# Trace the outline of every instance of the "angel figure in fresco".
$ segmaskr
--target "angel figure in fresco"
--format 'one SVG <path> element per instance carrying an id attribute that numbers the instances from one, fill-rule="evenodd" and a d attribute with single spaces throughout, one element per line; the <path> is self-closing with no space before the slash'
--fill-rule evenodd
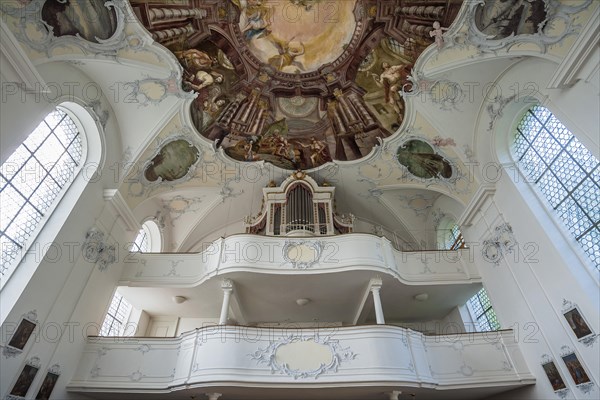
<path id="1" fill-rule="evenodd" d="M 210 70 L 214 67 L 218 65 L 218 60 L 204 52 L 196 49 L 190 49 L 182 51 L 175 51 L 174 53 L 175 55 L 183 66 L 185 70 L 194 73 L 200 70 Z"/>
<path id="2" fill-rule="evenodd" d="M 443 31 L 447 31 L 449 29 L 447 28 L 443 28 L 437 20 L 433 24 L 433 28 L 434 29 L 429 32 L 430 36 L 435 38 L 435 42 L 438 49 L 441 49 L 444 45 Z"/>
<path id="3" fill-rule="evenodd" d="M 239 8 L 242 14 L 241 22 L 243 37 L 248 41 L 261 37 L 270 33 L 269 29 L 272 12 L 271 8 L 263 5 L 263 0 L 232 0 L 235 5 Z"/>
<path id="4" fill-rule="evenodd" d="M 410 72 L 407 66 L 401 64 L 392 66 L 388 62 L 383 62 L 382 67 L 383 71 L 380 75 L 372 74 L 377 85 L 384 88 L 385 102 L 393 107 L 397 114 L 400 116 L 402 115 L 402 109 L 400 99 L 399 90 L 406 82 Z"/>
<path id="5" fill-rule="evenodd" d="M 311 163 L 313 167 L 316 167 L 328 158 L 326 152 L 326 145 L 322 140 L 317 141 L 315 137 L 313 136 L 309 145 L 305 145 L 300 142 L 296 142 L 302 147 L 305 148 L 309 148 L 311 153 L 310 158 Z"/>
<path id="6" fill-rule="evenodd" d="M 300 71 L 305 71 L 304 65 L 300 62 L 296 61 L 296 57 L 302 56 L 305 52 L 305 45 L 301 42 L 298 44 L 291 45 L 293 38 L 288 41 L 279 39 L 274 37 L 269 40 L 274 44 L 278 51 L 278 55 L 273 56 L 268 59 L 268 63 L 279 71 L 282 71 L 285 67 L 294 66 Z"/>

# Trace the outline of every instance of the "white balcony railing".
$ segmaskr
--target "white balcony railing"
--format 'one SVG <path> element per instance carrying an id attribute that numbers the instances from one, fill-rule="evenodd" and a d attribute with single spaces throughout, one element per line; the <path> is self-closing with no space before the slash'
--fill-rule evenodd
<path id="1" fill-rule="evenodd" d="M 439 390 L 479 388 L 507 389 L 534 383 L 535 379 L 529 371 L 511 330 L 504 331 L 443 336 L 426 336 L 414 331 L 394 326 L 377 325 L 372 326 L 301 329 L 264 328 L 233 326 L 212 326 L 185 333 L 176 338 L 89 338 L 80 360 L 76 373 L 68 387 L 68 391 L 83 392 L 143 393 L 164 393 L 188 388 L 217 387 L 221 393 L 236 387 L 247 387 L 249 391 L 264 388 L 307 386 L 314 388 L 388 386 L 418 387 Z"/>
<path id="2" fill-rule="evenodd" d="M 216 275 L 237 272 L 246 272 L 280 274 L 302 273 L 309 274 L 355 270 L 363 270 L 392 275 L 405 284 L 451 284 L 480 283 L 481 279 L 474 257 L 475 248 L 454 250 L 404 252 L 396 250 L 388 239 L 369 234 L 350 234 L 322 237 L 271 237 L 247 234 L 238 234 L 209 243 L 204 251 L 199 253 L 142 253 L 130 254 L 124 261 L 125 265 L 120 284 L 128 286 L 196 286 Z"/>

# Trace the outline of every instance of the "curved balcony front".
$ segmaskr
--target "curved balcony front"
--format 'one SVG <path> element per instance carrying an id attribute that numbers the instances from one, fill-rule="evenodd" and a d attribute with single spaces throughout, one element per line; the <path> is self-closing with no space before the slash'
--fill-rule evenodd
<path id="1" fill-rule="evenodd" d="M 374 235 L 357 233 L 336 236 L 307 238 L 283 237 L 271 237 L 246 234 L 233 235 L 208 244 L 202 253 L 138 253 L 129 255 L 124 262 L 125 266 L 120 284 L 127 286 L 141 286 L 190 287 L 197 286 L 214 276 L 242 272 L 273 274 L 315 274 L 354 271 L 366 271 L 393 276 L 402 283 L 408 285 L 436 285 L 480 283 L 481 278 L 474 260 L 473 250 L 465 249 L 450 251 L 426 251 L 404 252 L 396 250 L 388 239 Z"/>
<path id="2" fill-rule="evenodd" d="M 317 329 L 281 328 L 265 328 L 215 325 L 197 329 L 174 338 L 108 338 L 90 337 L 81 357 L 76 373 L 67 390 L 75 392 L 96 393 L 93 397 L 104 398 L 119 392 L 119 398 L 183 398 L 183 394 L 219 392 L 223 399 L 264 399 L 266 393 L 286 393 L 284 398 L 312 398 L 311 391 L 318 390 L 319 398 L 380 399 L 384 392 L 424 393 L 424 398 L 479 398 L 536 382 L 526 365 L 512 331 L 436 336 L 427 336 L 411 330 L 387 325 L 353 327 L 334 327 Z"/>

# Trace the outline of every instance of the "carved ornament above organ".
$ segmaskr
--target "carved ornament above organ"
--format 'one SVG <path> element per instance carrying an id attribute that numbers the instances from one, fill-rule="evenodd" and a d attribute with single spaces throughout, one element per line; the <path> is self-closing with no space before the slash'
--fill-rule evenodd
<path id="1" fill-rule="evenodd" d="M 335 188 L 326 184 L 319 186 L 316 181 L 309 176 L 303 171 L 297 170 L 277 187 L 273 181 L 267 188 L 263 188 L 263 198 L 261 210 L 256 217 L 250 216 L 246 218 L 246 232 L 271 236 L 317 236 L 341 234 L 352 232 L 353 222 L 353 216 L 337 216 L 334 211 L 334 196 Z"/>

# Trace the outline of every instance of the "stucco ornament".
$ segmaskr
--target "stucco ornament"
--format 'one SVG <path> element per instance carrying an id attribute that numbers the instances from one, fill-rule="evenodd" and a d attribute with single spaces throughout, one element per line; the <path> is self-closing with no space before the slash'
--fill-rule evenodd
<path id="1" fill-rule="evenodd" d="M 302 240 L 300 241 L 286 241 L 282 250 L 282 255 L 286 262 L 284 265 L 290 265 L 295 269 L 307 269 L 319 262 L 325 245 L 320 241 L 314 241 Z"/>
<path id="2" fill-rule="evenodd" d="M 509 51 L 512 47 L 527 44 L 534 44 L 538 46 L 541 52 L 545 53 L 549 47 L 559 43 L 569 36 L 577 33 L 580 27 L 576 22 L 576 15 L 591 5 L 593 0 L 587 0 L 580 2 L 565 2 L 558 0 L 531 0 L 523 3 L 528 7 L 523 10 L 518 8 L 520 3 L 500 2 L 496 0 L 477 0 L 470 3 L 464 17 L 469 23 L 468 32 L 454 36 L 452 44 L 448 44 L 445 48 L 455 45 L 462 46 L 466 43 L 475 47 L 480 54 L 487 53 L 497 53 L 501 51 Z M 520 18 L 524 21 L 511 25 L 512 21 Z"/>
<path id="3" fill-rule="evenodd" d="M 341 364 L 355 359 L 358 356 L 348 347 L 344 348 L 340 345 L 339 340 L 333 340 L 329 336 L 322 338 L 318 334 L 310 337 L 293 336 L 283 337 L 276 341 L 271 341 L 267 347 L 262 349 L 260 348 L 249 356 L 259 364 L 264 364 L 269 366 L 272 374 L 277 373 L 292 377 L 295 379 L 312 377 L 316 379 L 323 374 L 337 372 Z M 279 361 L 277 355 L 278 350 L 284 346 L 300 342 L 311 342 L 328 348 L 331 354 L 329 363 L 321 363 L 317 368 L 305 370 L 301 369 L 292 369 L 288 363 Z"/>
<path id="4" fill-rule="evenodd" d="M 495 228 L 492 236 L 483 242 L 482 255 L 485 260 L 496 265 L 499 265 L 501 259 L 505 256 L 512 253 L 517 243 L 516 239 L 514 236 L 511 225 L 508 223 L 503 223 Z"/>
<path id="5" fill-rule="evenodd" d="M 97 264 L 100 271 L 103 271 L 116 261 L 116 246 L 108 243 L 105 233 L 94 227 L 87 232 L 83 246 L 82 253 L 85 260 L 91 263 Z"/>

